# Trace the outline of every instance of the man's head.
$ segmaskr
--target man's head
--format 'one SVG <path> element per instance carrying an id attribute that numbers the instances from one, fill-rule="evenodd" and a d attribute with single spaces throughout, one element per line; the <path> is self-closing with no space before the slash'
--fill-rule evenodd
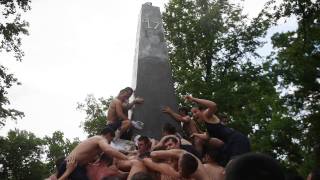
<path id="1" fill-rule="evenodd" d="M 184 178 L 190 178 L 191 175 L 197 170 L 198 166 L 198 162 L 196 158 L 190 154 L 188 153 L 186 153 L 182 155 L 182 156 L 179 160 L 179 171 L 180 175 Z"/>
<path id="2" fill-rule="evenodd" d="M 129 87 L 127 87 L 121 90 L 120 91 L 118 97 L 118 99 L 122 100 L 123 101 L 124 101 L 130 98 L 130 97 L 133 93 L 133 89 Z"/>
<path id="3" fill-rule="evenodd" d="M 138 143 L 137 143 L 139 154 L 142 154 L 146 152 L 150 151 L 151 147 L 151 142 L 149 138 L 145 136 L 140 136 L 138 139 Z"/>
<path id="4" fill-rule="evenodd" d="M 109 143 L 112 141 L 115 135 L 114 131 L 110 128 L 108 127 L 105 128 L 101 131 L 100 135 L 107 139 Z"/>
<path id="5" fill-rule="evenodd" d="M 224 147 L 217 148 L 219 147 L 214 147 L 214 146 L 208 143 L 205 143 L 203 147 L 203 154 L 204 152 L 203 161 L 205 162 L 218 163 L 218 164 L 222 163 L 224 156 L 223 150 L 222 148 Z"/>
<path id="6" fill-rule="evenodd" d="M 271 157 L 261 153 L 249 153 L 242 155 L 234 159 L 227 165 L 226 170 L 226 175 L 225 180 L 244 180 L 242 179 L 251 180 L 271 180 L 269 179 L 276 180 L 284 180 L 285 178 L 280 166 L 277 161 L 272 158 Z"/>
<path id="7" fill-rule="evenodd" d="M 165 138 L 163 142 L 163 144 L 166 148 L 167 150 L 172 149 L 180 149 L 180 141 L 178 137 L 172 136 L 168 136 L 170 137 Z"/>
<path id="8" fill-rule="evenodd" d="M 191 110 L 192 115 L 195 119 L 199 119 L 200 116 L 201 118 L 201 113 L 202 113 L 200 109 L 197 107 L 192 107 Z"/>
<path id="9" fill-rule="evenodd" d="M 166 123 L 166 125 L 165 123 L 162 129 L 162 132 L 163 136 L 170 135 L 172 135 L 176 134 L 177 131 L 175 127 L 171 124 L 170 123 Z"/>
<path id="10" fill-rule="evenodd" d="M 188 115 L 189 111 L 189 108 L 185 107 L 180 107 L 178 110 L 179 114 L 183 116 L 184 116 Z"/>

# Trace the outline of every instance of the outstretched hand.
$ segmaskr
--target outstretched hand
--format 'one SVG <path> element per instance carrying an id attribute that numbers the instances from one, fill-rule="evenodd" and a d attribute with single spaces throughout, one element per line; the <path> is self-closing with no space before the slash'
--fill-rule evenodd
<path id="1" fill-rule="evenodd" d="M 186 100 L 190 102 L 194 101 L 193 100 L 193 97 L 189 95 L 188 95 L 184 97 L 185 99 Z"/>
<path id="2" fill-rule="evenodd" d="M 162 108 L 162 112 L 166 113 L 170 113 L 172 111 L 170 107 L 168 106 L 166 106 Z"/>
<path id="3" fill-rule="evenodd" d="M 135 103 L 138 104 L 142 104 L 144 101 L 144 99 L 140 97 L 136 97 L 134 100 Z"/>

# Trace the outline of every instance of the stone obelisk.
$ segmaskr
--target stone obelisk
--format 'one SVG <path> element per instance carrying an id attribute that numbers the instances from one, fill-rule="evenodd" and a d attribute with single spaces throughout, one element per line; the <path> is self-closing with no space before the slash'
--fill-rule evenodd
<path id="1" fill-rule="evenodd" d="M 148 136 L 148 137 L 159 138 L 161 137 L 161 130 L 163 125 L 168 122 L 180 129 L 179 124 L 168 115 L 163 113 L 161 110 L 164 106 L 168 106 L 177 112 L 177 98 L 174 91 L 172 76 L 172 72 L 168 60 L 168 52 L 166 43 L 164 37 L 164 33 L 160 10 L 159 7 L 152 6 L 152 3 L 144 3 L 142 7 L 139 18 L 138 25 L 134 63 L 133 76 L 133 87 L 135 90 L 135 96 L 144 97 L 144 104 L 135 107 L 132 113 L 132 119 L 144 122 L 144 127 L 141 131 L 135 129 L 135 133 Z"/>

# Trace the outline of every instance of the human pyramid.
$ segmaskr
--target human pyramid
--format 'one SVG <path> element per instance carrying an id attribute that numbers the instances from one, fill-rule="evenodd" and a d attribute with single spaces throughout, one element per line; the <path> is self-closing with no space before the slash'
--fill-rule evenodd
<path id="1" fill-rule="evenodd" d="M 162 131 L 163 137 L 158 141 L 145 136 L 138 136 L 136 143 L 136 150 L 128 152 L 124 152 L 116 149 L 109 144 L 114 140 L 121 137 L 132 128 L 133 122 L 128 117 L 128 110 L 134 107 L 135 103 L 143 105 L 144 99 L 137 97 L 129 104 L 129 99 L 133 93 L 133 88 L 127 87 L 120 91 L 117 97 L 112 100 L 109 107 L 107 117 L 107 124 L 100 134 L 89 138 L 77 145 L 67 157 L 62 159 L 56 163 L 57 168 L 56 179 L 87 180 L 118 180 L 122 179 L 133 180 L 176 180 L 181 179 L 204 180 L 262 180 L 266 179 L 278 180 L 285 178 L 278 163 L 272 158 L 261 153 L 256 153 L 250 152 L 250 143 L 248 137 L 238 131 L 227 126 L 226 117 L 217 114 L 217 106 L 215 102 L 190 96 L 185 96 L 185 100 L 197 104 L 197 106 L 191 108 L 190 113 L 188 108 L 183 107 L 179 108 L 179 112 L 175 112 L 169 107 L 161 108 L 162 112 L 168 114 L 174 119 L 182 124 L 183 136 L 178 134 L 174 126 L 170 124 L 165 124 Z M 202 132 L 197 125 L 200 123 L 206 127 L 206 131 Z"/>

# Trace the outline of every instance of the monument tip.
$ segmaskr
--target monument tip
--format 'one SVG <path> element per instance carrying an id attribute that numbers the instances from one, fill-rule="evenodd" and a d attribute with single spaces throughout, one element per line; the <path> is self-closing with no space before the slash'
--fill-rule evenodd
<path id="1" fill-rule="evenodd" d="M 143 3 L 146 5 L 152 6 L 152 2 L 145 2 L 147 3 Z"/>

